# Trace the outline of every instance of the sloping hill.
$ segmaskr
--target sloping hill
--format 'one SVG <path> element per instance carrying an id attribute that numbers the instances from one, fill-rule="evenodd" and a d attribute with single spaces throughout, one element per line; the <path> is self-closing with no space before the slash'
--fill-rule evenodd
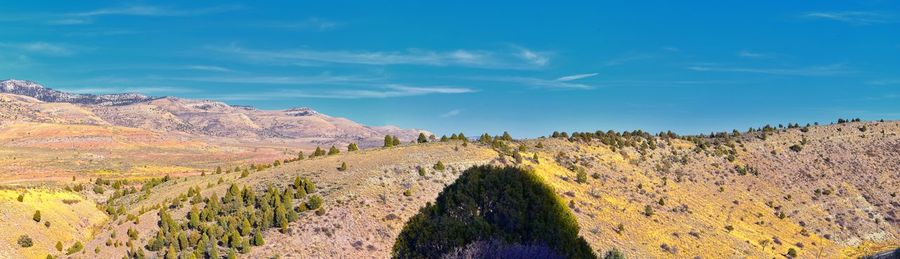
<path id="1" fill-rule="evenodd" d="M 488 164 L 518 166 L 531 169 L 555 190 L 577 218 L 582 235 L 599 255 L 616 247 L 630 258 L 688 258 L 779 257 L 793 251 L 801 257 L 854 257 L 899 244 L 900 228 L 897 219 L 900 159 L 900 122 L 861 122 L 802 128 L 778 129 L 716 137 L 661 137 L 628 133 L 602 137 L 548 138 L 519 141 L 502 141 L 489 145 L 451 141 L 447 143 L 410 144 L 388 149 L 378 148 L 303 160 L 252 173 L 244 179 L 237 173 L 188 177 L 157 186 L 147 198 L 126 203 L 130 214 L 174 199 L 192 187 L 202 187 L 204 198 L 216 192 L 220 197 L 231 182 L 260 188 L 288 186 L 297 175 L 311 179 L 318 185 L 325 204 L 322 216 L 307 212 L 284 233 L 272 229 L 264 233 L 266 244 L 252 249 L 245 257 L 387 257 L 404 222 L 428 202 L 432 202 L 443 187 L 455 180 L 461 171 L 471 166 Z M 141 222 L 156 221 L 153 209 L 141 214 Z M 104 254 L 119 256 L 125 251 L 103 247 Z M 128 228 L 132 223 L 119 221 L 113 228 Z M 438 160 L 447 166 L 443 172 L 434 168 Z M 153 226 L 141 231 L 142 235 L 153 235 Z M 521 163 L 512 155 L 517 152 L 522 156 Z M 339 169 L 342 163 L 349 165 L 345 172 Z M 102 245 L 96 239 L 91 245 Z"/>

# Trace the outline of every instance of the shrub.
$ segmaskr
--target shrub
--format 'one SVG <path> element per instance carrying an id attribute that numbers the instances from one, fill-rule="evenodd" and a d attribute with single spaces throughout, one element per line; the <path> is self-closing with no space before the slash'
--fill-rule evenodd
<path id="1" fill-rule="evenodd" d="M 561 202 L 553 189 L 545 183 L 533 172 L 515 168 L 504 168 L 488 166 L 477 166 L 467 170 L 452 184 L 443 190 L 434 204 L 428 204 L 407 222 L 395 242 L 392 253 L 393 258 L 438 258 L 455 249 L 462 248 L 477 241 L 496 240 L 510 244 L 536 244 L 545 245 L 561 256 L 571 258 L 596 258 L 593 252 L 584 239 L 578 236 L 579 227 L 575 218 Z"/>
<path id="2" fill-rule="evenodd" d="M 787 252 L 787 255 L 791 258 L 796 258 L 798 255 L 797 251 L 793 248 L 789 248 Z"/>
<path id="3" fill-rule="evenodd" d="M 412 191 L 409 189 L 408 189 L 404 191 L 403 194 L 404 196 L 408 196 L 407 197 L 412 195 Z"/>
<path id="4" fill-rule="evenodd" d="M 20 194 L 17 198 L 18 203 L 19 202 L 23 202 L 24 198 L 24 194 Z"/>
<path id="5" fill-rule="evenodd" d="M 58 241 L 55 246 L 55 247 L 57 251 L 61 251 L 63 250 L 63 246 L 61 242 L 62 241 Z"/>
<path id="6" fill-rule="evenodd" d="M 577 183 L 582 183 L 582 184 L 587 182 L 587 174 L 583 168 L 579 168 L 575 171 L 577 171 L 576 180 Z"/>
<path id="7" fill-rule="evenodd" d="M 419 133 L 417 140 L 417 143 L 426 143 L 428 142 L 428 138 L 426 137 L 424 133 Z"/>
<path id="8" fill-rule="evenodd" d="M 35 211 L 35 212 L 33 216 L 33 220 L 37 222 L 40 222 L 41 220 L 41 215 L 40 210 L 39 210 Z"/>
<path id="9" fill-rule="evenodd" d="M 307 208 L 310 210 L 314 210 L 320 208 L 321 208 L 322 204 L 323 204 L 323 200 L 320 196 L 316 195 L 312 195 L 307 203 Z"/>
<path id="10" fill-rule="evenodd" d="M 387 148 L 392 147 L 394 146 L 393 141 L 393 137 L 389 135 L 386 135 L 384 139 L 384 143 L 383 147 Z"/>
<path id="11" fill-rule="evenodd" d="M 340 171 L 346 171 L 348 168 L 347 164 L 345 163 L 347 162 L 342 162 L 341 166 L 337 169 Z"/>
<path id="12" fill-rule="evenodd" d="M 610 250 L 604 255 L 603 259 L 625 259 L 625 257 L 623 253 L 617 249 L 615 248 L 614 248 Z"/>
<path id="13" fill-rule="evenodd" d="M 653 216 L 654 212 L 651 206 L 649 205 L 645 205 L 643 214 L 648 217 Z"/>
<path id="14" fill-rule="evenodd" d="M 440 161 L 438 161 L 433 167 L 433 169 L 440 171 L 444 171 L 445 169 L 445 168 L 444 164 Z"/>
<path id="15" fill-rule="evenodd" d="M 22 235 L 18 238 L 17 242 L 21 247 L 25 248 L 33 246 L 33 240 L 27 235 Z"/>
<path id="16" fill-rule="evenodd" d="M 802 150 L 802 146 L 797 144 L 790 146 L 789 149 L 795 152 L 800 152 Z"/>
<path id="17" fill-rule="evenodd" d="M 417 168 L 418 173 L 420 176 L 424 176 L 426 175 L 426 171 L 425 168 L 424 168 L 420 166 L 420 167 Z"/>
<path id="18" fill-rule="evenodd" d="M 320 147 L 317 146 L 316 150 L 314 151 L 313 156 L 322 156 L 326 154 L 326 152 Z"/>
<path id="19" fill-rule="evenodd" d="M 67 255 L 71 255 L 81 251 L 83 248 L 83 246 L 81 242 L 80 241 L 76 241 L 70 248 L 68 248 L 66 253 Z"/>
<path id="20" fill-rule="evenodd" d="M 348 146 L 348 152 L 357 151 L 359 150 L 359 148 L 357 144 L 355 143 L 350 143 Z"/>

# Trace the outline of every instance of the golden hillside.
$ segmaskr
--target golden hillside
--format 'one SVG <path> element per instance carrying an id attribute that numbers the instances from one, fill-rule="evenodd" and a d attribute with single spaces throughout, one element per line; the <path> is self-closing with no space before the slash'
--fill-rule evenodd
<path id="1" fill-rule="evenodd" d="M 780 257 L 793 248 L 801 258 L 856 257 L 900 244 L 897 215 L 900 163 L 900 122 L 858 122 L 824 126 L 798 127 L 715 137 L 687 138 L 630 135 L 611 145 L 598 138 L 545 138 L 516 141 L 499 141 L 497 145 L 451 141 L 445 143 L 405 144 L 399 147 L 367 149 L 285 163 L 241 177 L 239 172 L 178 177 L 152 188 L 148 195 L 140 192 L 116 199 L 113 206 L 123 206 L 130 219 L 121 216 L 107 224 L 97 224 L 99 231 L 86 245 L 84 257 L 121 257 L 127 252 L 125 231 L 135 227 L 140 233 L 133 247 L 144 247 L 158 229 L 155 205 L 167 204 L 197 186 L 204 198 L 216 193 L 220 198 L 232 183 L 262 188 L 288 186 L 297 175 L 314 180 L 325 202 L 323 215 L 306 212 L 283 233 L 273 229 L 264 233 L 266 244 L 240 256 L 250 258 L 281 256 L 289 258 L 330 257 L 389 257 L 392 244 L 407 219 L 426 203 L 434 200 L 443 187 L 454 181 L 461 171 L 473 165 L 488 164 L 518 166 L 533 170 L 552 186 L 577 217 L 582 235 L 599 254 L 616 247 L 630 258 L 761 258 Z M 92 194 L 88 183 L 80 195 L 103 202 L 109 194 Z M 172 211 L 175 215 L 185 215 L 189 208 L 185 206 Z M 246 168 L 248 164 L 232 163 L 221 166 Z M 433 167 L 438 161 L 447 166 L 442 172 Z M 338 170 L 343 162 L 349 166 L 345 171 Z"/>

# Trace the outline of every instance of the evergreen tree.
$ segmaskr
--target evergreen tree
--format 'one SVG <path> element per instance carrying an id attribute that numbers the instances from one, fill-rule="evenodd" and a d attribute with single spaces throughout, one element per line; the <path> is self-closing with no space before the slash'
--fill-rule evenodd
<path id="1" fill-rule="evenodd" d="M 459 140 L 459 138 L 457 134 L 453 133 L 452 135 L 451 133 L 450 140 Z"/>
<path id="2" fill-rule="evenodd" d="M 348 152 L 357 151 L 359 150 L 359 148 L 357 144 L 355 143 L 350 143 L 348 146 Z"/>
<path id="3" fill-rule="evenodd" d="M 61 252 L 63 248 L 63 246 L 61 242 L 62 241 L 58 241 L 55 246 L 56 250 Z"/>
<path id="4" fill-rule="evenodd" d="M 257 229 L 254 233 L 253 236 L 253 245 L 257 246 L 261 246 L 264 245 L 264 240 L 260 231 L 260 230 Z"/>
<path id="5" fill-rule="evenodd" d="M 503 135 L 502 136 L 502 140 L 508 141 L 512 141 L 513 140 L 511 136 L 508 132 L 504 131 Z"/>
<path id="6" fill-rule="evenodd" d="M 201 223 L 200 220 L 200 213 L 197 207 L 196 206 L 192 206 L 191 210 L 189 213 L 189 226 L 194 229 L 198 229 L 199 228 Z"/>
<path id="7" fill-rule="evenodd" d="M 37 222 L 40 222 L 41 220 L 41 215 L 40 210 L 36 210 L 34 214 L 33 215 L 33 220 Z"/>
<path id="8" fill-rule="evenodd" d="M 304 157 L 304 154 L 301 150 L 300 152 L 299 150 L 297 160 L 302 160 L 306 157 Z"/>
<path id="9" fill-rule="evenodd" d="M 400 139 L 396 136 L 393 136 L 392 139 L 393 146 L 399 146 L 401 143 Z"/>
<path id="10" fill-rule="evenodd" d="M 322 156 L 326 154 L 324 150 L 317 146 L 316 150 L 314 151 L 313 156 Z"/>
<path id="11" fill-rule="evenodd" d="M 383 147 L 387 148 L 392 147 L 394 146 L 393 141 L 393 137 L 389 135 L 385 135 L 384 142 L 384 143 Z"/>
<path id="12" fill-rule="evenodd" d="M 168 248 L 168 249 L 165 256 L 166 259 L 178 259 L 178 254 L 174 247 L 170 245 Z"/>
<path id="13" fill-rule="evenodd" d="M 440 161 L 438 161 L 433 167 L 433 169 L 440 171 L 444 171 L 445 169 L 445 168 L 444 164 Z"/>
<path id="14" fill-rule="evenodd" d="M 216 170 L 216 174 L 220 174 L 222 173 L 222 169 L 221 166 L 217 166 Z"/>
<path id="15" fill-rule="evenodd" d="M 339 149 L 338 149 L 333 145 L 332 145 L 327 154 L 330 155 L 335 155 L 340 153 Z"/>
<path id="16" fill-rule="evenodd" d="M 424 133 L 419 133 L 419 135 L 417 139 L 417 143 L 426 143 L 428 142 L 428 138 L 426 137 Z"/>
<path id="17" fill-rule="evenodd" d="M 347 162 L 342 162 L 341 166 L 337 169 L 340 171 L 346 171 L 348 168 L 347 164 L 345 163 Z"/>

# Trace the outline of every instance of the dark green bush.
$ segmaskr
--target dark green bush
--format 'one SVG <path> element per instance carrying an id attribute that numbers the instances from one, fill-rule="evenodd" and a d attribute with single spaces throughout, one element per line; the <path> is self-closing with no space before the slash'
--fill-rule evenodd
<path id="1" fill-rule="evenodd" d="M 395 242 L 392 253 L 394 258 L 438 258 L 447 253 L 475 242 L 487 240 L 498 240 L 508 244 L 545 245 L 560 255 L 569 258 L 597 258 L 585 240 L 578 236 L 579 227 L 575 218 L 563 204 L 550 186 L 544 183 L 532 172 L 514 168 L 503 168 L 488 166 L 479 166 L 467 169 L 457 181 L 443 190 L 434 204 L 428 204 L 416 215 L 409 220 Z"/>

